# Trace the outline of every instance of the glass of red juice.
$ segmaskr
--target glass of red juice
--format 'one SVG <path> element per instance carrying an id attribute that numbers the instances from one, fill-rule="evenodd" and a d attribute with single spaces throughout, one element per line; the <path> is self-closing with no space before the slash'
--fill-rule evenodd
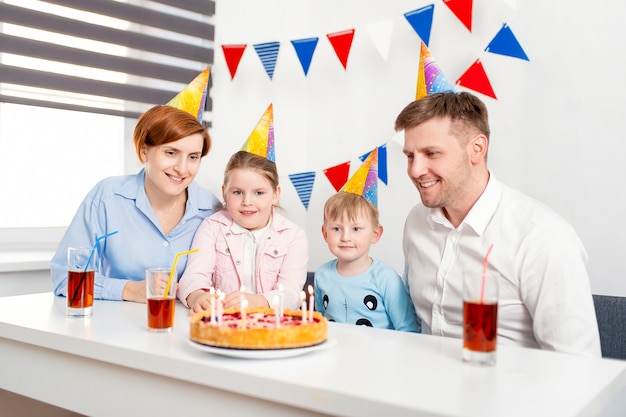
<path id="1" fill-rule="evenodd" d="M 146 270 L 146 286 L 147 308 L 147 324 L 148 330 L 156 332 L 170 332 L 174 325 L 174 315 L 176 300 L 176 296 L 177 278 L 175 273 L 172 279 L 169 283 L 170 268 L 151 268 Z"/>
<path id="2" fill-rule="evenodd" d="M 67 290 L 67 302 L 66 313 L 68 317 L 91 317 L 93 312 L 95 261 L 96 255 L 92 248 L 82 247 L 70 247 L 68 250 L 68 267 Z"/>
<path id="3" fill-rule="evenodd" d="M 498 305 L 498 283 L 496 278 L 492 275 L 476 273 L 464 273 L 463 280 L 463 361 L 468 363 L 486 366 L 495 365 L 496 361 L 497 327 Z"/>

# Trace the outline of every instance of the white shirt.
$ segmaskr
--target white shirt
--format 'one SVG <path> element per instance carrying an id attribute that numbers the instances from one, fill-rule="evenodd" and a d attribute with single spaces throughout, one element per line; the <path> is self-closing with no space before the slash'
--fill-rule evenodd
<path id="1" fill-rule="evenodd" d="M 268 228 L 270 224 L 261 229 L 251 231 L 243 227 L 236 223 L 233 223 L 232 229 L 233 233 L 241 233 L 244 237 L 244 256 L 242 260 L 243 264 L 243 273 L 242 280 L 245 292 L 256 294 L 257 292 L 254 276 L 256 254 L 257 250 L 258 242 Z"/>
<path id="2" fill-rule="evenodd" d="M 571 226 L 549 208 L 525 195 L 502 184 L 492 174 L 485 190 L 461 224 L 455 229 L 446 218 L 441 209 L 428 209 L 420 203 L 412 209 L 405 223 L 403 242 L 405 261 L 405 275 L 418 316 L 422 319 L 422 333 L 462 338 L 462 275 L 464 271 L 482 272 L 484 257 L 490 245 L 494 245 L 488 259 L 487 275 L 499 279 L 498 342 L 598 357 L 601 356 L 599 335 L 586 266 L 587 254 L 579 238 Z"/>

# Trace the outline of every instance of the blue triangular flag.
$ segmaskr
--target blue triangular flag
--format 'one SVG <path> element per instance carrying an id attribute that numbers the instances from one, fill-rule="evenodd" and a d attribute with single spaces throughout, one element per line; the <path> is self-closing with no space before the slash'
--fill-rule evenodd
<path id="1" fill-rule="evenodd" d="M 315 176 L 315 172 L 303 172 L 301 173 L 293 174 L 289 174 L 289 177 L 297 192 L 305 208 L 308 210 L 310 199 L 312 192 Z"/>
<path id="2" fill-rule="evenodd" d="M 509 27 L 505 22 L 500 30 L 484 50 L 488 52 L 518 58 L 529 61 L 529 59 Z"/>
<path id="3" fill-rule="evenodd" d="M 279 50 L 280 44 L 279 42 L 266 42 L 268 43 L 255 44 L 253 45 L 271 81 L 273 79 L 273 75 Z"/>
<path id="4" fill-rule="evenodd" d="M 434 4 L 433 4 L 405 13 L 404 16 L 424 43 L 428 46 L 432 25 L 434 10 Z"/>
<path id="5" fill-rule="evenodd" d="M 305 75 L 305 77 L 308 73 L 312 58 L 314 52 L 319 38 L 315 37 L 316 38 L 308 38 L 296 40 L 291 41 L 295 49 Z"/>
<path id="6" fill-rule="evenodd" d="M 388 185 L 387 158 L 387 155 L 386 144 L 385 144 L 378 147 L 378 178 L 386 185 Z M 361 162 L 364 162 L 372 151 L 370 151 L 365 154 L 360 156 L 359 158 Z"/>

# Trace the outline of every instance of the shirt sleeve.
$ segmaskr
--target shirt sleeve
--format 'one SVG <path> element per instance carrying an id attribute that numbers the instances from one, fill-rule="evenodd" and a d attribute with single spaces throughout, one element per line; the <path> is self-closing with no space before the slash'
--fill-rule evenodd
<path id="1" fill-rule="evenodd" d="M 188 307 L 187 298 L 191 293 L 199 289 L 209 289 L 214 285 L 213 280 L 216 258 L 216 239 L 218 231 L 218 227 L 211 227 L 211 221 L 207 217 L 200 225 L 196 232 L 191 246 L 199 251 L 188 255 L 187 263 L 183 274 L 179 281 L 177 294 L 182 303 Z"/>
<path id="2" fill-rule="evenodd" d="M 69 247 L 93 247 L 97 237 L 107 234 L 102 225 L 107 223 L 103 221 L 104 213 L 99 213 L 97 201 L 93 198 L 97 185 L 83 200 L 65 233 L 50 264 L 52 284 L 55 295 L 67 296 L 67 252 Z M 99 272 L 99 268 L 96 267 L 94 293 L 94 298 L 99 299 L 103 299 L 103 288 L 106 277 Z M 114 291 L 115 295 L 111 296 L 109 299 L 121 300 L 122 291 L 125 281 L 121 281 L 121 286 Z"/>
<path id="3" fill-rule="evenodd" d="M 601 357 L 599 334 L 586 266 L 587 255 L 579 238 L 569 225 L 564 224 L 544 230 L 532 239 L 525 248 L 521 287 L 525 305 L 533 319 L 533 331 L 538 344 L 544 349 L 595 357 Z"/>
<path id="4" fill-rule="evenodd" d="M 420 332 L 417 322 L 417 318 L 414 307 L 403 281 L 401 277 L 392 270 L 386 267 L 383 280 L 385 288 L 383 292 L 385 309 L 394 329 L 396 330 L 412 332 Z"/>

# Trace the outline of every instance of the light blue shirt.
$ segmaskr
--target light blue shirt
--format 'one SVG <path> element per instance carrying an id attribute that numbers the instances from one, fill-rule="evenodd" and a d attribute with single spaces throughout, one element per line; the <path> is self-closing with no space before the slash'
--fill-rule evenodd
<path id="1" fill-rule="evenodd" d="M 93 247 L 98 237 L 115 231 L 119 233 L 100 241 L 97 251 L 94 297 L 98 299 L 122 300 L 122 291 L 128 281 L 140 281 L 145 279 L 145 269 L 155 267 L 163 267 L 170 268 L 177 253 L 189 250 L 196 231 L 203 219 L 212 214 L 220 202 L 211 192 L 200 187 L 195 181 L 189 185 L 185 213 L 181 221 L 166 235 L 162 233 L 159 223 L 146 195 L 144 187 L 144 169 L 139 174 L 106 178 L 98 183 L 88 194 L 81 204 L 65 233 L 51 262 L 51 275 L 55 295 L 66 295 L 67 287 L 67 247 Z M 179 277 L 186 266 L 186 256 L 180 256 L 177 262 L 177 272 Z"/>
<path id="2" fill-rule="evenodd" d="M 392 268 L 377 260 L 361 275 L 348 277 L 341 276 L 337 271 L 337 258 L 317 268 L 315 272 L 315 310 L 321 312 L 329 321 L 414 332 L 419 332 L 416 314 L 407 290 L 401 278 Z"/>

